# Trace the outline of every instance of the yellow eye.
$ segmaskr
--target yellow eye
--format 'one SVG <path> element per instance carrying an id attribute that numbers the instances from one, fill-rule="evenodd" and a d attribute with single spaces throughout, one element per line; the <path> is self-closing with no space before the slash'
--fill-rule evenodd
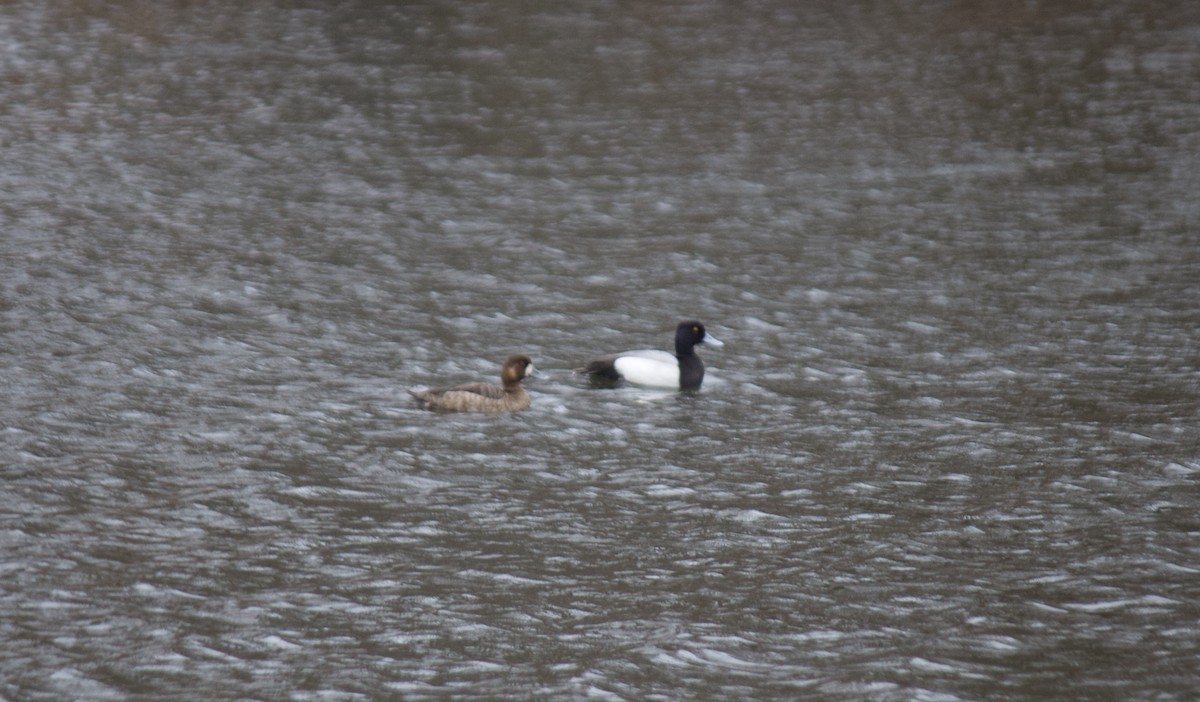
<path id="1" fill-rule="evenodd" d="M 699 327 L 697 326 L 693 326 L 693 333 L 694 333 L 698 334 L 700 331 Z"/>

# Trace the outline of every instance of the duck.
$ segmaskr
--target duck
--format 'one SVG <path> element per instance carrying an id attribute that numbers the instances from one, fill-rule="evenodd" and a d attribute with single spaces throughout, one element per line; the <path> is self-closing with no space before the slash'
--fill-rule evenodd
<path id="1" fill-rule="evenodd" d="M 625 381 L 636 385 L 659 388 L 694 390 L 700 388 L 705 374 L 704 364 L 693 348 L 700 344 L 717 347 L 724 346 L 723 342 L 707 332 L 703 324 L 695 320 L 678 323 L 675 334 L 675 353 L 655 350 L 633 350 L 592 359 L 585 367 L 578 370 L 594 380 Z"/>
<path id="2" fill-rule="evenodd" d="M 500 374 L 503 386 L 480 382 L 420 390 L 408 390 L 410 394 L 426 409 L 450 412 L 509 412 L 523 410 L 530 406 L 530 399 L 521 383 L 523 379 L 533 376 L 536 370 L 530 357 L 524 354 L 510 355 L 502 365 Z"/>

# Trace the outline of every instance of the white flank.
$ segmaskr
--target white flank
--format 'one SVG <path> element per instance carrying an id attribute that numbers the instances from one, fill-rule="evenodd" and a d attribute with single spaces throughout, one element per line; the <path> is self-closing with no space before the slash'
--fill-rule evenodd
<path id="1" fill-rule="evenodd" d="M 680 388 L 680 373 L 678 359 L 668 352 L 653 350 L 623 352 L 615 361 L 614 365 L 618 373 L 627 381 L 634 384 L 653 387 Z"/>

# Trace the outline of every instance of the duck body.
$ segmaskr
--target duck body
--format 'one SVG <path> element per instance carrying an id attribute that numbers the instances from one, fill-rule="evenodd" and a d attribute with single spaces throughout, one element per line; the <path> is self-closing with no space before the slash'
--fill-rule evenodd
<path id="1" fill-rule="evenodd" d="M 685 321 L 677 326 L 675 337 L 675 354 L 657 350 L 632 350 L 593 359 L 580 371 L 594 378 L 615 382 L 622 380 L 640 386 L 673 389 L 698 389 L 702 384 L 705 372 L 703 363 L 693 348 L 698 345 L 724 346 L 722 342 L 706 332 L 702 324 L 695 321 Z"/>
<path id="2" fill-rule="evenodd" d="M 501 370 L 502 385 L 478 382 L 409 392 L 424 408 L 448 412 L 506 412 L 523 410 L 530 406 L 530 399 L 521 383 L 523 379 L 534 375 L 535 369 L 530 357 L 523 355 L 514 355 L 505 360 Z"/>

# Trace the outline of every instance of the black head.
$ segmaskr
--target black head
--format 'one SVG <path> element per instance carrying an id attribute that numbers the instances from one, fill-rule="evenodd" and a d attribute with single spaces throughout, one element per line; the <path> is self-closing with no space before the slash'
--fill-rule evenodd
<path id="1" fill-rule="evenodd" d="M 676 356 L 682 356 L 693 353 L 693 347 L 698 344 L 719 346 L 724 344 L 707 333 L 703 324 L 697 321 L 684 321 L 677 326 L 675 337 Z"/>

